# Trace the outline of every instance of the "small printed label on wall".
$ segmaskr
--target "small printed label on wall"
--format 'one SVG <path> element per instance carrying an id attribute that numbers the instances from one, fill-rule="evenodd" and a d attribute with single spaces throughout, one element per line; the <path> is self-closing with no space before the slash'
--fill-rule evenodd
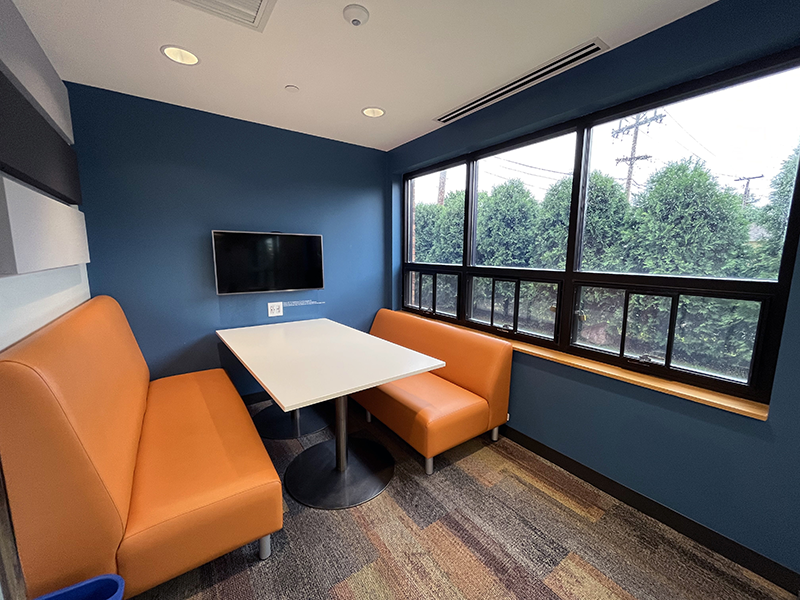
<path id="1" fill-rule="evenodd" d="M 299 300 L 297 301 L 292 301 L 282 303 L 286 307 L 308 306 L 315 305 L 322 305 L 326 303 L 324 301 L 308 300 Z"/>

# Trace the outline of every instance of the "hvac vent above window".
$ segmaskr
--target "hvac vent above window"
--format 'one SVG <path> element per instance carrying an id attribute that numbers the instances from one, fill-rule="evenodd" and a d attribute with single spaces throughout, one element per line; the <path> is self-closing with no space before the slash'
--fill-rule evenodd
<path id="1" fill-rule="evenodd" d="M 257 30 L 263 31 L 270 14 L 277 0 L 174 0 L 181 3 L 189 5 Z"/>
<path id="2" fill-rule="evenodd" d="M 526 74 L 435 119 L 440 122 L 446 124 L 465 116 L 558 74 L 586 61 L 592 57 L 609 49 L 608 45 L 597 37 L 580 45 L 549 61 L 540 65 Z"/>

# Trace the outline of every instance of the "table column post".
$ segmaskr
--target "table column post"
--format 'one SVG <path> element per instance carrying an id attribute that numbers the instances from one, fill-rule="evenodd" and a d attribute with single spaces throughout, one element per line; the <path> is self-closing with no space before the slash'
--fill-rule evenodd
<path id="1" fill-rule="evenodd" d="M 335 433 L 336 441 L 336 466 L 338 471 L 342 472 L 346 471 L 347 465 L 347 416 L 348 400 L 347 396 L 341 396 L 336 399 L 336 429 Z"/>
<path id="2" fill-rule="evenodd" d="M 300 414 L 300 409 L 296 409 L 291 412 L 292 426 L 294 437 L 298 438 L 301 437 Z"/>

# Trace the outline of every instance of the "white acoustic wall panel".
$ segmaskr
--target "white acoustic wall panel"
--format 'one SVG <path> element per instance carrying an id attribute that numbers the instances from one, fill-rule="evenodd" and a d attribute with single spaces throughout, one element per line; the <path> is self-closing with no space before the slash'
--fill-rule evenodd
<path id="1" fill-rule="evenodd" d="M 89 254 L 84 215 L 76 208 L 68 206 L 6 176 L 0 176 L 0 275 L 21 274 L 73 265 L 89 263 Z"/>

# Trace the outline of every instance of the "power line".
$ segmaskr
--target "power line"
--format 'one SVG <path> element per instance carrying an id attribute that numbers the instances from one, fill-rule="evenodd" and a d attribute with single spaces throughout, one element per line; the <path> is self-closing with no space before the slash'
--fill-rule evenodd
<path id="1" fill-rule="evenodd" d="M 520 182 L 526 187 L 530 189 L 536 189 L 541 190 L 547 192 L 551 188 L 547 188 L 537 185 L 531 184 L 519 179 Z M 491 172 L 487 171 L 486 170 L 486 174 L 494 176 L 500 178 L 506 182 L 510 180 L 506 176 Z"/>
<path id="2" fill-rule="evenodd" d="M 710 150 L 704 145 L 696 138 L 686 129 L 681 125 L 679 121 L 664 108 L 663 110 L 687 135 L 705 150 L 712 156 L 716 158 L 716 154 Z"/>
<path id="3" fill-rule="evenodd" d="M 628 172 L 626 180 L 626 192 L 627 200 L 630 204 L 631 196 L 631 186 L 633 178 L 634 166 L 636 162 L 653 158 L 649 155 L 637 155 L 636 152 L 638 140 L 639 129 L 654 122 L 661 123 L 666 114 L 660 113 L 656 110 L 650 117 L 646 117 L 646 113 L 640 113 L 632 116 L 633 122 L 628 124 L 623 124 L 629 118 L 621 119 L 618 128 L 612 131 L 612 137 L 616 139 L 633 131 L 633 135 L 631 147 L 631 152 L 629 156 L 616 159 L 616 164 L 625 163 L 628 165 Z"/>
<path id="4" fill-rule="evenodd" d="M 499 156 L 492 156 L 492 158 L 515 164 L 529 168 L 540 170 L 556 174 L 565 175 L 572 175 L 572 172 L 564 172 L 531 165 Z"/>
<path id="5" fill-rule="evenodd" d="M 669 141 L 679 146 L 688 152 L 693 156 L 699 160 L 704 161 L 702 162 L 707 162 L 705 158 L 696 153 L 696 152 L 679 141 L 674 137 L 670 137 Z M 651 137 L 648 132 L 644 132 L 644 135 Z M 655 140 L 657 138 L 651 138 Z"/>
<path id="6" fill-rule="evenodd" d="M 516 172 L 521 173 L 528 176 L 536 177 L 553 181 L 561 181 L 562 178 L 549 177 L 545 175 L 535 174 L 537 173 L 532 173 L 506 166 L 501 166 L 501 168 Z"/>

